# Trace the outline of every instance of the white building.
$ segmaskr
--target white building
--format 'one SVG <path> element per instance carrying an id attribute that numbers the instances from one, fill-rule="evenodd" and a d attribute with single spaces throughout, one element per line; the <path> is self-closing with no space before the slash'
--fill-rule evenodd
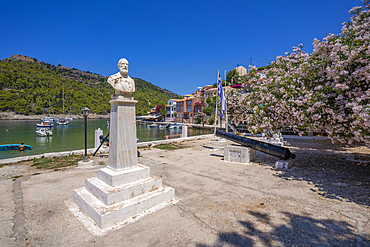
<path id="1" fill-rule="evenodd" d="M 176 103 L 177 103 L 175 99 L 171 99 L 169 100 L 168 100 L 166 105 L 165 108 L 167 112 L 167 114 L 165 118 L 165 121 L 174 121 L 176 117 Z"/>
<path id="2" fill-rule="evenodd" d="M 236 70 L 239 74 L 239 76 L 245 76 L 247 73 L 247 69 L 242 66 L 239 66 L 235 68 Z"/>

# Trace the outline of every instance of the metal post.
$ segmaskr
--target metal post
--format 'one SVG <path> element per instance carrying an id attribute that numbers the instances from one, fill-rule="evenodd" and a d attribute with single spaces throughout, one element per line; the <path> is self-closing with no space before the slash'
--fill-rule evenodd
<path id="1" fill-rule="evenodd" d="M 85 116 L 85 156 L 83 160 L 83 162 L 87 162 L 89 161 L 87 155 L 87 116 Z"/>
<path id="2" fill-rule="evenodd" d="M 216 131 L 217 115 L 217 110 L 218 96 L 216 92 L 216 104 L 215 115 L 214 130 L 214 139 L 213 150 L 215 150 L 215 145 Z M 218 69 L 218 74 L 219 76 L 219 72 L 220 72 Z M 217 79 L 217 84 L 218 82 L 218 77 Z"/>

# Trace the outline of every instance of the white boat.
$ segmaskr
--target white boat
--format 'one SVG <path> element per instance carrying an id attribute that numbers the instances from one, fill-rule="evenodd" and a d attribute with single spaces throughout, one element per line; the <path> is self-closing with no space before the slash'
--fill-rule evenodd
<path id="1" fill-rule="evenodd" d="M 170 124 L 169 129 L 177 129 L 181 128 L 181 125 L 177 124 L 179 123 L 175 123 L 171 125 Z"/>
<path id="2" fill-rule="evenodd" d="M 44 122 L 51 123 L 54 121 L 53 117 L 47 116 L 46 116 L 40 120 L 42 121 L 40 122 Z"/>
<path id="3" fill-rule="evenodd" d="M 40 124 L 36 123 L 36 126 L 42 128 L 46 128 L 46 127 L 50 128 L 54 127 L 54 125 L 48 121 L 42 121 Z"/>
<path id="4" fill-rule="evenodd" d="M 46 116 L 40 120 L 42 121 L 40 122 L 44 122 L 48 124 L 54 123 L 52 122 L 57 120 L 55 119 L 54 118 L 50 116 L 51 103 L 50 102 L 50 96 L 49 98 L 49 112 L 48 116 Z"/>
<path id="5" fill-rule="evenodd" d="M 161 129 L 165 129 L 166 127 L 166 125 L 159 125 L 158 127 Z"/>
<path id="6" fill-rule="evenodd" d="M 45 128 L 41 128 L 36 130 L 36 134 L 39 136 L 52 136 L 52 131 L 48 129 Z"/>
<path id="7" fill-rule="evenodd" d="M 57 124 L 60 125 L 67 125 L 69 122 L 64 119 L 59 119 L 61 120 L 58 120 Z"/>
<path id="8" fill-rule="evenodd" d="M 154 123 L 155 124 L 147 125 L 148 128 L 157 128 L 158 126 L 158 125 Z"/>

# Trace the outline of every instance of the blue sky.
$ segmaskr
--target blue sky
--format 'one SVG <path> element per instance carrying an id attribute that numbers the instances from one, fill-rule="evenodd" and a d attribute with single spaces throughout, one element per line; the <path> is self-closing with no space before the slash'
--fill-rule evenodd
<path id="1" fill-rule="evenodd" d="M 198 0 L 176 1 L 143 1 L 139 0 L 103 1 L 94 0 L 88 1 L 70 0 L 58 1 L 34 1 L 4 0 L 0 2 L 0 60 L 16 54 L 27 55 L 48 63 L 89 71 L 106 76 L 117 72 L 117 61 L 124 56 L 130 63 L 129 76 L 141 78 L 158 86 L 182 95 L 194 92 L 196 87 L 215 83 L 217 79 L 217 70 L 232 70 L 238 63 L 248 67 L 252 56 L 252 65 L 262 66 L 288 51 L 292 51 L 292 47 L 302 43 L 305 51 L 312 53 L 312 43 L 314 38 L 322 40 L 326 33 L 340 34 L 342 23 L 350 19 L 348 12 L 352 7 L 362 5 L 362 0 L 314 0 L 306 1 L 276 0 L 259 1 L 245 0 L 223 1 L 219 0 L 207 1 Z"/>

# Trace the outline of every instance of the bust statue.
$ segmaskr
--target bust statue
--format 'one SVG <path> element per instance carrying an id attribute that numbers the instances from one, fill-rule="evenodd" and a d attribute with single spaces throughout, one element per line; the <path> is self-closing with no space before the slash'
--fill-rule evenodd
<path id="1" fill-rule="evenodd" d="M 129 65 L 128 61 L 124 58 L 123 58 L 119 60 L 118 64 L 119 72 L 110 76 L 109 77 L 107 81 L 115 90 L 117 96 L 121 95 L 123 96 L 127 96 L 131 94 L 133 92 L 135 92 L 135 83 L 133 79 L 127 75 L 128 71 L 128 65 Z"/>

